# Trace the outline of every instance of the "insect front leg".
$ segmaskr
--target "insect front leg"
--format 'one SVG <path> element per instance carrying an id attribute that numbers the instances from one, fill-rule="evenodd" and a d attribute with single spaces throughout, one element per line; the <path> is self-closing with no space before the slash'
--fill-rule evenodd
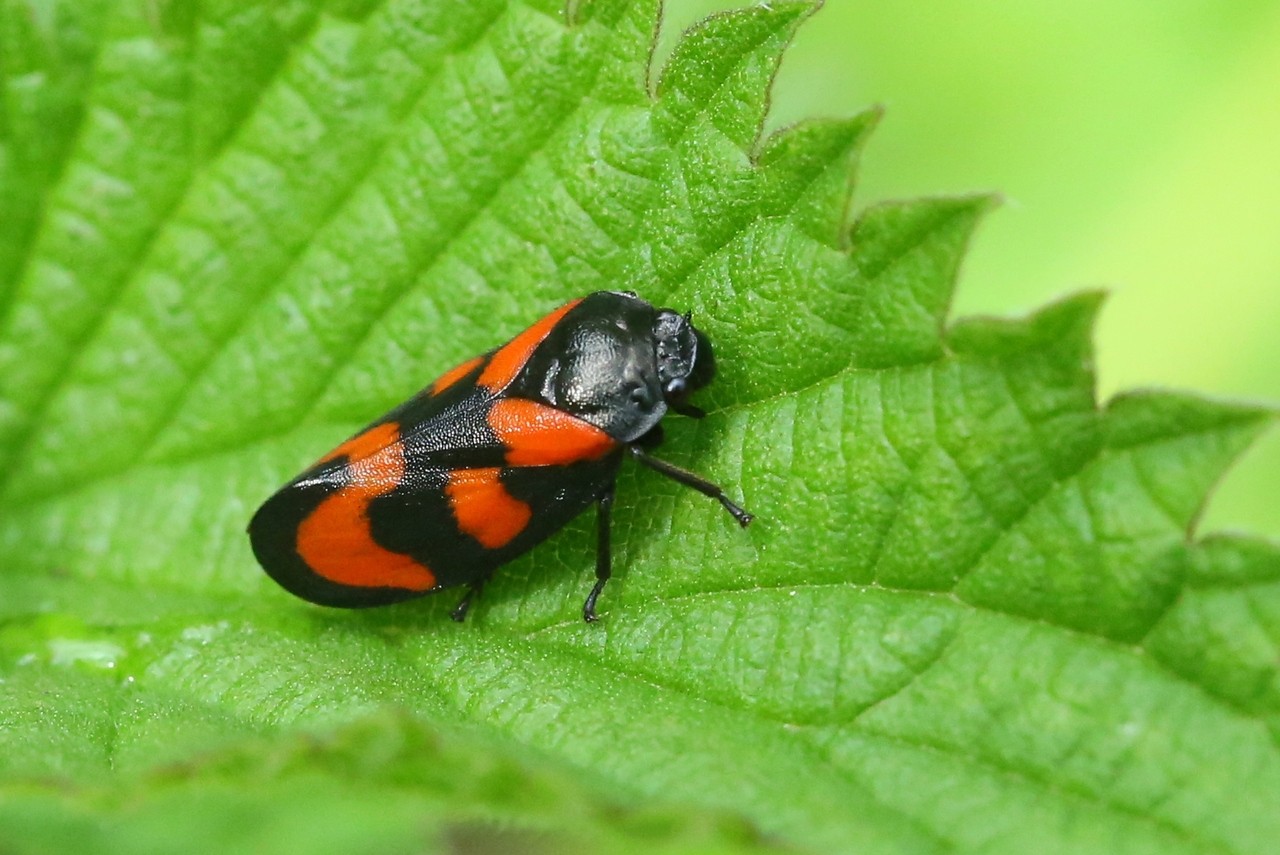
<path id="1" fill-rule="evenodd" d="M 641 447 L 633 445 L 629 448 L 639 462 L 660 473 L 686 486 L 692 487 L 705 495 L 716 499 L 745 529 L 755 517 L 728 498 L 719 486 L 693 473 L 650 455 Z"/>
<path id="2" fill-rule="evenodd" d="M 597 502 L 598 541 L 597 548 L 596 575 L 597 580 L 583 605 L 583 619 L 588 622 L 594 622 L 598 620 L 596 612 L 596 602 L 611 574 L 611 509 L 614 498 L 614 485 L 611 484 Z"/>

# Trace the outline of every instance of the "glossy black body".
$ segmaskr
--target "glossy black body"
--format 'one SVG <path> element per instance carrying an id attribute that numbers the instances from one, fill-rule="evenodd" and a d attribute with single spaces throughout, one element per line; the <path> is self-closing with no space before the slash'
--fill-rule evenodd
<path id="1" fill-rule="evenodd" d="M 532 355 L 508 391 L 510 396 L 534 399 L 599 427 L 623 445 L 635 442 L 655 428 L 672 405 L 680 406 L 687 394 L 705 385 L 714 377 L 714 360 L 709 342 L 686 318 L 670 309 L 660 309 L 631 294 L 616 292 L 596 292 L 585 298 L 561 320 Z M 684 391 L 672 395 L 672 383 Z"/>
<path id="2" fill-rule="evenodd" d="M 660 421 L 671 410 L 697 417 L 702 413 L 685 402 L 688 395 L 714 378 L 714 361 L 709 344 L 684 315 L 656 307 L 630 293 L 604 291 L 586 296 L 559 318 L 509 379 L 498 388 L 484 381 L 487 366 L 506 349 L 491 351 L 459 379 L 438 390 L 434 384 L 371 424 L 345 445 L 392 425 L 398 429 L 394 452 L 403 459 L 403 476 L 370 499 L 361 518 L 350 521 L 384 550 L 411 557 L 432 570 L 439 588 L 467 585 L 476 590 L 498 567 L 537 545 L 595 502 L 601 506 L 600 553 L 597 564 L 598 582 L 583 611 L 593 621 L 595 599 L 609 574 L 608 509 L 622 453 L 630 447 L 645 464 L 719 499 L 744 526 L 751 517 L 726 499 L 718 487 L 643 454 L 661 441 Z M 343 608 L 380 605 L 420 596 L 425 590 L 342 584 L 319 574 L 301 557 L 296 532 L 324 501 L 353 482 L 347 457 L 327 457 L 276 492 L 256 513 L 248 528 L 256 557 L 270 575 L 286 589 L 312 602 Z M 501 399 L 524 399 L 573 416 L 600 429 L 617 444 L 606 453 L 589 459 L 549 462 L 512 461 L 510 450 L 491 426 L 491 411 Z M 501 485 L 510 497 L 531 507 L 533 515 L 515 537 L 498 548 L 487 547 L 463 531 L 446 495 L 446 484 L 459 470 L 499 467 Z M 464 615 L 469 595 L 454 616 Z"/>

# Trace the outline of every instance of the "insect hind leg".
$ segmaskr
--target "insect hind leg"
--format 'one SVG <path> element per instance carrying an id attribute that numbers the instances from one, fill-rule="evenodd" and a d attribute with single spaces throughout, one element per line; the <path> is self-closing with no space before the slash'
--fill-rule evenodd
<path id="1" fill-rule="evenodd" d="M 599 596 L 611 575 L 611 509 L 614 497 L 614 486 L 610 485 L 606 492 L 600 497 L 597 503 L 598 541 L 597 545 L 596 582 L 583 605 L 583 619 L 589 623 L 597 621 L 596 604 Z"/>
<path id="2" fill-rule="evenodd" d="M 450 613 L 450 618 L 456 622 L 460 623 L 464 621 L 468 612 L 473 599 L 479 595 L 488 579 L 487 575 L 470 584 L 467 591 L 455 607 Z"/>

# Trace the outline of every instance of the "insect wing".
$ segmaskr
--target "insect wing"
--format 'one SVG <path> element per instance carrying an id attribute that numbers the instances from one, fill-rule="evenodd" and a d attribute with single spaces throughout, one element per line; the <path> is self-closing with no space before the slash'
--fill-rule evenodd
<path id="1" fill-rule="evenodd" d="M 531 401 L 498 397 L 482 386 L 460 381 L 439 393 L 422 393 L 344 443 L 269 499 L 250 522 L 251 541 L 259 562 L 278 583 L 299 597 L 325 605 L 351 607 L 382 605 L 412 598 L 436 589 L 475 582 L 553 533 L 591 504 L 615 477 L 622 447 L 597 428 L 559 410 Z"/>
<path id="2" fill-rule="evenodd" d="M 271 577 L 294 594 L 319 604 L 346 607 L 382 605 L 414 597 L 439 588 L 482 581 L 498 566 L 545 539 L 606 492 L 615 478 L 623 447 L 601 429 L 546 403 L 508 396 L 508 389 L 529 363 L 532 354 L 580 300 L 553 311 L 495 351 L 464 362 L 326 456 L 271 497 L 256 514 L 248 527 L 255 555 Z"/>
<path id="3" fill-rule="evenodd" d="M 450 467 L 501 465 L 505 449 L 483 426 L 494 395 L 470 382 L 480 361 L 445 382 L 437 382 L 333 450 L 267 500 L 251 520 L 249 531 L 255 555 L 269 575 L 293 594 L 324 605 L 354 607 L 381 605 L 413 597 L 442 586 L 433 568 L 404 552 L 388 548 L 373 527 L 369 511 L 374 502 L 391 494 L 406 495 L 440 488 Z M 418 518 L 418 527 L 439 528 L 450 524 L 448 517 Z"/>
<path id="4" fill-rule="evenodd" d="M 425 490 L 411 484 L 373 500 L 368 510 L 371 531 L 381 545 L 432 567 L 440 587 L 473 584 L 488 578 L 497 568 L 537 545 L 585 510 L 605 491 L 615 478 L 621 455 L 619 451 L 600 459 L 563 466 L 531 467 L 491 467 L 435 471 L 426 476 L 430 483 Z"/>

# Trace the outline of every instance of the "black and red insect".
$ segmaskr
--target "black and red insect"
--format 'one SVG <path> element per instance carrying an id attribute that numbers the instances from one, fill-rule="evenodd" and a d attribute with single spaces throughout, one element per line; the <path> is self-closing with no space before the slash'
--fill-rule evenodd
<path id="1" fill-rule="evenodd" d="M 688 395 L 713 380 L 715 365 L 710 343 L 685 315 L 650 304 L 630 293 L 600 291 L 561 306 L 497 349 L 463 363 L 329 453 L 267 500 L 254 516 L 248 528 L 255 556 L 269 575 L 295 596 L 330 607 L 366 607 L 398 602 L 444 588 L 469 586 L 451 616 L 462 621 L 474 595 L 500 566 L 543 541 L 594 503 L 598 514 L 597 580 L 582 608 L 585 620 L 596 621 L 596 601 L 611 573 L 610 514 L 620 462 L 628 450 L 642 464 L 716 499 L 744 528 L 753 518 L 715 484 L 648 454 L 662 439 L 661 420 L 669 410 L 699 419 L 705 413 L 687 402 Z"/>

